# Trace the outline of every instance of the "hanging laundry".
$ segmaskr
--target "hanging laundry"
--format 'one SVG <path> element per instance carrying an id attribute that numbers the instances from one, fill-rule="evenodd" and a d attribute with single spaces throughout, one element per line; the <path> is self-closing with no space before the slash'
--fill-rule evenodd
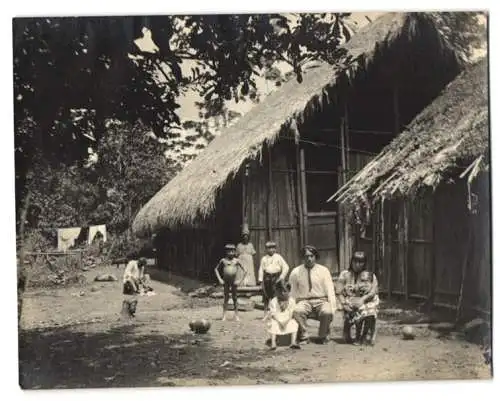
<path id="1" fill-rule="evenodd" d="M 105 242 L 107 241 L 106 225 L 97 225 L 95 226 L 90 226 L 89 229 L 88 243 L 90 246 L 94 240 L 95 239 L 100 237 L 104 243 Z"/>
<path id="2" fill-rule="evenodd" d="M 72 228 L 65 228 L 57 230 L 57 246 L 59 251 L 67 251 L 70 247 L 74 246 L 75 241 L 78 237 L 81 231 L 81 227 L 74 227 Z"/>

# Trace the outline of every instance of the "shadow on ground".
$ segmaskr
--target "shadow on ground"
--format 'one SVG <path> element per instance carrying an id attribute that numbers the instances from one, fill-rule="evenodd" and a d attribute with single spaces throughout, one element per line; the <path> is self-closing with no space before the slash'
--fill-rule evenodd
<path id="1" fill-rule="evenodd" d="M 245 365 L 264 357 L 264 349 L 251 348 L 244 350 L 223 349 L 214 347 L 210 335 L 202 336 L 195 336 L 188 333 L 181 335 L 146 335 L 137 333 L 138 325 L 125 325 L 111 328 L 103 332 L 84 332 L 84 328 L 72 329 L 65 328 L 23 331 L 20 335 L 19 364 L 20 386 L 24 389 L 80 388 L 127 387 L 171 386 L 188 379 L 224 380 L 236 377 L 243 377 L 257 380 L 264 375 L 270 380 L 286 373 L 291 373 L 281 367 L 279 371 L 270 367 L 254 368 Z"/>
<path id="2" fill-rule="evenodd" d="M 160 269 L 155 267 L 149 267 L 148 272 L 153 280 L 176 287 L 180 291 L 185 294 L 187 294 L 193 291 L 202 287 L 209 286 L 215 284 L 214 282 L 205 282 L 181 276 L 178 275 L 169 271 Z"/>

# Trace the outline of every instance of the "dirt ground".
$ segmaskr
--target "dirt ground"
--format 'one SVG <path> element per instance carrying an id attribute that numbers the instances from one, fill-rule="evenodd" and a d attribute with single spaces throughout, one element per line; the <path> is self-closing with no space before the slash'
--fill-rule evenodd
<path id="1" fill-rule="evenodd" d="M 176 286 L 153 281 L 156 296 L 140 297 L 136 319 L 131 323 L 119 320 L 122 298 L 120 282 L 96 283 L 91 281 L 96 274 L 110 272 L 120 278 L 123 268 L 107 267 L 88 272 L 89 283 L 79 287 L 45 290 L 26 290 L 21 317 L 20 348 L 20 384 L 23 389 L 78 388 L 141 386 L 237 385 L 363 381 L 458 379 L 491 379 L 490 368 L 485 364 L 479 347 L 457 339 L 443 338 L 424 327 L 416 327 L 417 337 L 412 341 L 404 341 L 400 336 L 401 326 L 379 319 L 380 328 L 377 344 L 373 347 L 356 347 L 341 343 L 340 316 L 336 316 L 330 342 L 324 345 L 308 344 L 294 351 L 285 347 L 271 353 L 265 345 L 266 335 L 261 321 L 262 311 L 241 312 L 241 321 L 221 321 L 221 300 L 190 298 Z M 208 318 L 213 325 L 207 335 L 194 335 L 189 332 L 188 323 L 193 318 Z"/>

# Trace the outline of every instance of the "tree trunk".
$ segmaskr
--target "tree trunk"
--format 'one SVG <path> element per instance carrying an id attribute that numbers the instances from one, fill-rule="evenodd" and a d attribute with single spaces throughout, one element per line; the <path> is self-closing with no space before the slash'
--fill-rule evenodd
<path id="1" fill-rule="evenodd" d="M 32 193 L 29 189 L 24 200 L 21 212 L 19 218 L 19 242 L 20 246 L 18 252 L 17 279 L 18 310 L 18 326 L 20 321 L 22 305 L 22 297 L 25 289 L 26 279 L 26 275 L 24 269 L 25 252 L 24 237 L 25 223 L 30 205 Z"/>

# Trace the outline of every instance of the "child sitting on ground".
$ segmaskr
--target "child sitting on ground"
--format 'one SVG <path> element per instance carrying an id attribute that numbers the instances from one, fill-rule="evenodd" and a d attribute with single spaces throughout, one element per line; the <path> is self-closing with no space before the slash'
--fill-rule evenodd
<path id="1" fill-rule="evenodd" d="M 269 302 L 269 313 L 266 317 L 267 325 L 267 330 L 270 336 L 270 350 L 276 350 L 277 346 L 277 336 L 291 335 L 291 343 L 290 348 L 295 349 L 300 349 L 300 345 L 297 344 L 297 340 L 298 324 L 293 317 L 293 313 L 295 305 L 295 300 L 289 295 L 290 285 L 286 284 L 282 281 L 278 281 L 274 288 L 276 296 Z"/>
<path id="2" fill-rule="evenodd" d="M 238 311 L 237 288 L 240 282 L 244 280 L 247 273 L 244 267 L 236 257 L 236 247 L 232 244 L 225 245 L 226 256 L 220 260 L 215 269 L 216 276 L 220 284 L 224 286 L 224 299 L 222 320 L 225 321 L 230 297 L 231 296 L 233 303 L 235 316 L 235 320 L 239 321 Z M 241 279 L 237 281 L 237 277 L 240 268 L 243 272 Z M 222 277 L 218 270 L 222 267 Z"/>

